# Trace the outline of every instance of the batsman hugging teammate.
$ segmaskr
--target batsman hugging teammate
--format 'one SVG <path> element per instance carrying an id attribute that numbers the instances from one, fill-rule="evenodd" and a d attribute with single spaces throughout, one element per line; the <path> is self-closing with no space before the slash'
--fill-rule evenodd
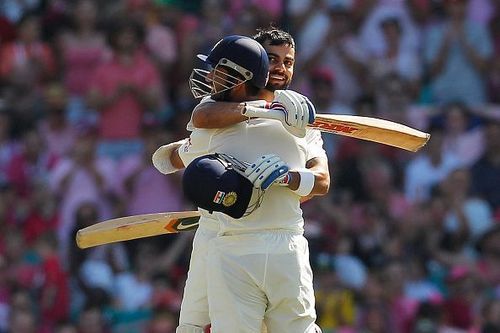
<path id="1" fill-rule="evenodd" d="M 301 197 L 325 194 L 328 190 L 329 176 L 326 157 L 319 132 L 304 128 L 313 118 L 310 103 L 304 96 L 288 91 L 273 91 L 287 87 L 292 77 L 295 47 L 292 39 L 287 33 L 277 30 L 261 31 L 256 37 L 268 51 L 270 76 L 265 90 L 267 74 L 267 56 L 258 43 L 252 44 L 251 39 L 239 36 L 231 36 L 218 43 L 205 60 L 213 67 L 207 75 L 210 83 L 207 92 L 212 98 L 205 98 L 195 110 L 188 128 L 193 130 L 189 140 L 160 147 L 153 157 L 155 165 L 162 173 L 169 173 L 183 167 L 199 156 L 216 152 L 229 154 L 242 161 L 249 161 L 256 165 L 269 165 L 269 168 L 248 168 L 245 177 L 252 179 L 257 193 L 274 181 L 281 183 L 267 187 L 260 206 L 249 215 L 236 219 L 219 212 L 209 213 L 203 210 L 199 228 L 196 232 L 188 277 L 177 332 L 202 332 L 202 327 L 211 321 L 213 332 L 260 332 L 261 323 L 265 322 L 269 332 L 316 332 L 313 289 L 306 239 L 302 236 L 303 221 L 299 203 Z M 283 122 L 265 119 L 265 110 L 245 107 L 249 105 L 265 107 L 266 101 L 283 103 L 285 109 Z M 201 72 L 196 70 L 192 78 L 193 88 L 199 96 L 206 87 L 198 83 L 208 82 L 194 77 Z M 274 165 L 281 170 L 289 169 L 294 171 L 277 174 Z M 217 100 L 234 102 L 232 103 L 214 102 Z M 214 129 L 199 129 L 206 126 Z"/>

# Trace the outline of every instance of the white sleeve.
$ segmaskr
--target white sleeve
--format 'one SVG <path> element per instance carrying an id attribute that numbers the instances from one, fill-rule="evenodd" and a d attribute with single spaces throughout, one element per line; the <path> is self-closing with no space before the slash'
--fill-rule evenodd
<path id="1" fill-rule="evenodd" d="M 322 157 L 327 158 L 327 154 L 323 147 L 323 140 L 321 136 L 321 131 L 314 129 L 307 129 L 306 133 L 306 137 L 305 137 L 307 144 L 306 160 L 308 161 L 314 158 Z"/>
<path id="2" fill-rule="evenodd" d="M 200 129 L 194 129 L 191 134 L 189 138 L 180 146 L 178 150 L 179 156 L 186 167 L 196 158 L 210 153 L 209 150 L 210 144 L 214 130 Z"/>
<path id="3" fill-rule="evenodd" d="M 203 104 L 208 103 L 215 103 L 215 100 L 212 99 L 211 96 L 207 96 L 203 98 L 202 98 L 198 104 L 195 107 L 193 111 L 197 109 L 196 108 Z M 192 112 L 190 120 L 186 126 L 186 129 L 191 132 L 195 129 L 192 118 L 193 114 Z"/>
<path id="4" fill-rule="evenodd" d="M 172 165 L 171 160 L 171 156 L 173 151 L 178 148 L 189 139 L 187 138 L 169 144 L 160 146 L 152 155 L 152 162 L 157 170 L 164 174 L 169 174 L 177 171 L 177 169 Z"/>

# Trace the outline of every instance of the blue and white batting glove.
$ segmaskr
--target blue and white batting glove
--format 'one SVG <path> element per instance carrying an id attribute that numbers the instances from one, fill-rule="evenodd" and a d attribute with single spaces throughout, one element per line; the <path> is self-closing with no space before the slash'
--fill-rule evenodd
<path id="1" fill-rule="evenodd" d="M 289 168 L 286 164 L 278 155 L 274 154 L 268 154 L 260 157 L 255 161 L 249 165 L 245 171 L 245 175 L 252 183 L 255 187 L 262 190 L 266 190 L 268 188 L 274 183 L 285 177 L 288 174 Z"/>
<path id="2" fill-rule="evenodd" d="M 292 134 L 298 137 L 304 137 L 306 132 L 306 126 L 313 123 L 315 118 L 316 112 L 314 106 L 307 97 L 291 90 L 277 90 L 275 93 L 275 98 L 271 104 L 271 110 L 278 110 L 282 112 L 284 116 L 282 120 L 283 127 Z"/>

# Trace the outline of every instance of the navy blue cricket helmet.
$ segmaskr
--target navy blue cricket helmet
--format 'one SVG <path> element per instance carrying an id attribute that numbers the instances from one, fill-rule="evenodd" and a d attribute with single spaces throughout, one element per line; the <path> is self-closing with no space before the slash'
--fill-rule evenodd
<path id="1" fill-rule="evenodd" d="M 247 215 L 253 190 L 253 186 L 251 182 L 241 174 L 234 170 L 231 164 L 227 162 L 216 154 L 209 154 L 197 158 L 190 163 L 185 169 L 182 180 L 184 193 L 185 197 L 195 205 L 211 212 L 221 212 L 237 219 Z"/>
<path id="2" fill-rule="evenodd" d="M 211 67 L 212 71 L 200 69 L 194 69 L 190 78 L 190 84 L 193 95 L 197 98 L 202 97 L 230 89 L 249 80 L 255 86 L 259 88 L 264 88 L 268 80 L 269 62 L 267 54 L 265 50 L 260 43 L 249 37 L 237 35 L 232 35 L 222 39 L 215 44 L 208 55 L 199 54 L 196 56 Z M 241 75 L 241 78 L 235 75 L 231 76 L 226 73 L 223 74 L 219 71 L 221 66 L 232 69 L 235 74 Z M 222 87 L 222 90 L 213 88 L 215 83 Z"/>

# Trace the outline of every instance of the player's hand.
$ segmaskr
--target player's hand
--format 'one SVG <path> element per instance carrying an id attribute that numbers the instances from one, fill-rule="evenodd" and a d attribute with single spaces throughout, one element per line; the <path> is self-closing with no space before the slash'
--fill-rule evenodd
<path id="1" fill-rule="evenodd" d="M 277 90 L 275 93 L 275 98 L 271 105 L 271 110 L 278 110 L 282 112 L 284 116 L 282 119 L 283 126 L 292 134 L 301 138 L 305 136 L 306 126 L 314 122 L 316 112 L 314 106 L 307 97 L 291 90 Z"/>
<path id="2" fill-rule="evenodd" d="M 265 190 L 270 187 L 273 183 L 278 182 L 282 179 L 288 174 L 289 168 L 286 164 L 278 155 L 274 154 L 268 154 L 260 157 L 255 161 L 248 166 L 245 171 L 245 177 L 249 179 L 255 187 L 260 189 Z"/>
<path id="3" fill-rule="evenodd" d="M 177 149 L 183 144 L 189 140 L 187 138 L 165 145 L 161 146 L 153 153 L 152 158 L 152 162 L 155 168 L 159 171 L 164 174 L 169 174 L 175 172 L 177 170 L 172 163 L 171 160 L 172 153 Z"/>
<path id="4" fill-rule="evenodd" d="M 255 100 L 253 101 L 246 101 L 245 104 L 246 106 L 258 108 L 262 108 L 269 109 L 271 104 L 265 100 Z"/>

